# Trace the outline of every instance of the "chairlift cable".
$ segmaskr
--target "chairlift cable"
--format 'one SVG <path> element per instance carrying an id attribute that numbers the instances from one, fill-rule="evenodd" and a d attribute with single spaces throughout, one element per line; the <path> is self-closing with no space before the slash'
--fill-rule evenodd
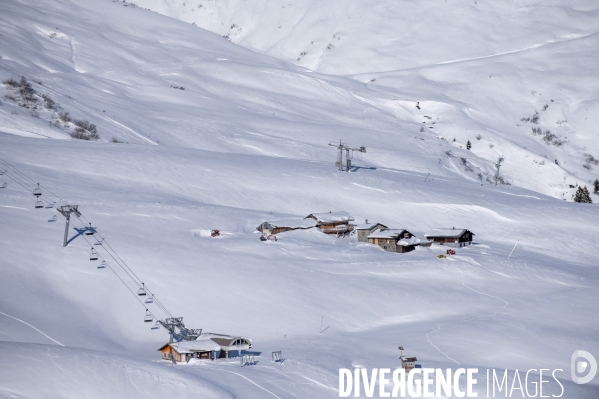
<path id="1" fill-rule="evenodd" d="M 104 244 L 113 252 L 132 275 L 137 279 L 138 284 L 137 282 L 138 288 L 142 282 L 142 281 L 127 264 L 120 256 L 110 245 L 106 238 L 101 235 L 96 228 L 95 232 L 102 240 L 104 247 Z M 158 307 L 160 307 L 165 313 L 171 317 L 173 317 L 171 313 L 167 309 L 158 299 L 152 291 L 146 286 L 146 291 L 150 294 L 154 296 L 154 300 Z M 122 267 L 118 261 L 111 255 L 114 260 Z M 88 221 L 83 214 L 82 218 Z M 106 250 L 109 254 L 110 254 L 110 251 Z"/>
<path id="2" fill-rule="evenodd" d="M 39 184 L 1 158 L 0 158 L 2 163 L 11 169 L 11 173 L 5 173 L 8 177 L 27 191 L 24 192 L 14 187 L 11 188 L 35 203 L 37 200 L 28 196 L 31 190 L 27 187 L 27 183 L 24 179 L 28 180 L 35 185 Z M 119 260 L 109 251 L 106 251 L 136 285 L 140 287 L 141 280 L 111 246 L 106 241 L 106 244 Z M 167 309 L 145 285 L 145 289 L 152 297 L 157 307 L 170 317 L 174 317 Z M 106 261 L 106 266 L 111 270 L 144 307 L 147 307 L 131 289 L 117 272 Z M 43 190 L 62 201 L 62 198 L 45 188 Z M 41 201 L 51 205 L 52 202 L 41 196 Z M 93 248 L 91 244 L 83 234 L 82 238 Z M 56 216 L 50 209 L 44 207 L 44 209 Z M 96 232 L 101 239 L 105 242 L 105 238 Z M 98 253 L 98 257 L 104 261 L 104 257 Z M 87 228 L 83 222 L 78 218 L 82 224 L 83 228 Z M 85 220 L 89 223 L 86 217 L 82 215 Z M 125 266 L 120 264 L 119 259 Z M 14 177 L 13 173 L 19 175 Z M 60 216 L 64 219 L 63 215 Z"/>
<path id="3" fill-rule="evenodd" d="M 108 249 L 104 248 L 106 252 L 125 273 L 140 289 L 143 285 L 146 291 L 152 295 L 154 299 L 154 302 L 160 310 L 170 317 L 173 317 L 171 313 L 167 309 L 156 297 L 140 279 L 134 274 L 135 278 L 131 276 L 130 272 L 133 273 L 129 266 L 123 267 L 121 262 L 126 263 L 122 259 L 114 249 L 108 245 L 111 250 L 118 258 L 118 260 Z M 83 221 L 78 218 L 80 223 L 85 227 Z M 82 235 L 86 242 L 90 243 L 87 238 Z M 103 239 L 106 240 L 100 234 L 96 233 Z M 119 263 L 119 259 L 122 261 Z M 105 259 L 100 256 L 103 260 Z"/>
<path id="4" fill-rule="evenodd" d="M 6 166 L 14 170 L 14 172 L 20 175 L 24 179 L 28 180 L 34 184 L 38 184 L 34 180 L 29 177 L 22 172 L 21 172 L 15 167 L 10 164 L 6 161 L 1 158 L 0 157 L 0 162 L 1 162 Z M 53 196 L 62 201 L 64 201 L 63 199 L 49 190 L 44 187 L 44 190 Z"/>
<path id="5" fill-rule="evenodd" d="M 132 294 L 137 300 L 152 316 L 156 318 L 152 312 L 148 310 L 146 304 L 138 298 L 137 294 L 130 288 L 116 271 L 107 263 L 107 267 L 110 269 Z M 83 236 L 82 236 L 86 242 L 91 245 L 91 243 Z M 104 261 L 104 258 L 99 254 L 98 254 L 100 258 Z"/>

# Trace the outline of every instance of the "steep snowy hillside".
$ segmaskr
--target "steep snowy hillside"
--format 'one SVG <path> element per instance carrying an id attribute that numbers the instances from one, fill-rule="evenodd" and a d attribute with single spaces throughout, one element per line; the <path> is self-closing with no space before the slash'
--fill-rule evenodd
<path id="1" fill-rule="evenodd" d="M 470 140 L 473 153 L 493 164 L 501 154 L 507 159 L 503 171 L 511 183 L 570 201 L 573 185 L 586 184 L 598 177 L 599 139 L 596 127 L 599 123 L 599 84 L 596 78 L 599 65 L 597 23 L 599 9 L 594 2 L 558 0 L 551 1 L 525 0 L 498 2 L 356 0 L 340 2 L 318 2 L 302 0 L 276 5 L 263 0 L 226 1 L 138 0 L 137 4 L 223 35 L 235 43 L 317 71 L 335 75 L 351 75 L 377 93 L 392 93 L 391 98 L 412 102 L 411 109 L 419 100 L 422 112 L 415 112 L 412 119 L 441 136 L 463 148 Z"/>
<path id="2" fill-rule="evenodd" d="M 551 162 L 555 155 L 575 164 L 583 149 L 573 144 L 548 146 L 527 131 L 534 122 L 513 121 L 523 133 L 518 137 L 503 128 L 518 106 L 483 96 L 473 103 L 453 97 L 476 98 L 464 76 L 488 67 L 485 60 L 379 74 L 374 82 L 313 71 L 244 48 L 191 24 L 121 2 L 59 0 L 48 2 L 24 0 L 2 3 L 0 29 L 0 91 L 0 341 L 0 386 L 0 398 L 112 397 L 337 398 L 339 368 L 399 368 L 397 347 L 402 344 L 425 368 L 479 367 L 479 397 L 484 397 L 485 369 L 561 369 L 559 377 L 568 398 L 595 399 L 599 384 L 577 385 L 570 380 L 570 357 L 575 350 L 595 351 L 599 344 L 599 319 L 594 305 L 599 301 L 599 275 L 594 248 L 599 240 L 597 205 L 563 202 L 561 184 L 587 183 L 597 168 L 571 170 Z M 445 259 L 446 246 L 419 247 L 407 254 L 391 253 L 349 237 L 339 239 L 312 229 L 278 234 L 278 241 L 260 241 L 256 227 L 263 222 L 345 210 L 361 224 L 365 219 L 408 230 L 421 240 L 432 227 L 467 228 L 475 234 L 474 244 Z M 160 360 L 158 349 L 169 339 L 166 331 L 143 321 L 147 310 L 155 318 L 183 316 L 188 327 L 252 338 L 257 364 L 241 367 L 239 359 L 198 360 L 176 365 Z M 334 168 L 335 150 L 326 144 L 339 140 L 368 150 L 355 156 L 351 174 Z M 72 216 L 68 247 L 61 247 L 66 222 L 54 207 L 67 204 L 78 205 L 82 217 Z M 559 117 L 557 95 L 544 112 L 539 92 L 534 94 L 541 125 Z M 494 186 L 492 160 L 502 153 L 506 158 L 500 176 L 515 184 Z M 556 45 L 554 57 L 538 52 L 539 61 L 576 53 L 576 42 Z M 563 83 L 566 93 L 587 82 L 584 94 L 592 92 L 595 83 L 586 77 Z M 147 303 L 135 294 L 142 282 L 156 297 Z M 40 182 L 44 208 L 36 208 L 32 191 Z M 462 82 L 439 92 L 435 78 Z M 553 381 L 545 385 L 545 394 L 559 395 L 561 387 Z M 271 362 L 270 352 L 281 350 L 285 362 Z M 70 137 L 94 133 L 99 140 L 80 140 Z M 482 139 L 465 135 L 461 123 Z M 92 246 L 101 258 L 90 262 Z M 210 237 L 210 229 L 220 229 L 220 237 Z M 588 150 L 598 142 L 588 135 Z M 95 234 L 83 234 L 90 222 Z"/>

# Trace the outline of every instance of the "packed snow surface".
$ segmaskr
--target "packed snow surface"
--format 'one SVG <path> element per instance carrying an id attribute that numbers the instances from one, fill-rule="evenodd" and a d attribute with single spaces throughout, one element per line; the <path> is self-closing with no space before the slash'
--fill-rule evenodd
<path id="1" fill-rule="evenodd" d="M 338 368 L 397 368 L 399 344 L 425 368 L 479 367 L 479 397 L 484 395 L 485 369 L 564 369 L 559 377 L 569 398 L 595 398 L 599 384 L 576 385 L 570 381 L 570 355 L 576 350 L 596 351 L 599 346 L 597 243 L 599 239 L 597 205 L 571 203 L 572 186 L 596 179 L 596 165 L 583 154 L 598 154 L 596 80 L 598 36 L 592 29 L 598 13 L 586 2 L 548 2 L 546 9 L 524 0 L 519 5 L 555 16 L 547 27 L 537 22 L 533 38 L 522 36 L 528 18 L 516 19 L 511 29 L 493 21 L 486 36 L 474 28 L 473 44 L 455 53 L 444 45 L 465 38 L 452 30 L 437 45 L 421 48 L 431 62 L 424 66 L 414 44 L 388 47 L 374 28 L 392 8 L 374 2 L 367 19 L 347 14 L 363 28 L 349 37 L 375 40 L 376 47 L 362 42 L 353 55 L 365 59 L 362 66 L 348 56 L 321 60 L 321 64 L 292 64 L 282 53 L 289 41 L 264 33 L 281 46 L 280 53 L 243 42 L 245 48 L 192 24 L 122 2 L 31 1 L 2 2 L 0 16 L 0 79 L 27 77 L 38 95 L 50 95 L 63 109 L 50 111 L 41 100 L 37 111 L 20 107 L 16 92 L 4 84 L 0 89 L 0 186 L 0 248 L 0 398 L 77 397 L 338 398 Z M 261 241 L 255 227 L 268 220 L 288 220 L 326 212 L 348 212 L 359 224 L 366 219 L 409 230 L 419 239 L 439 226 L 459 226 L 475 233 L 475 242 L 442 260 L 446 247 L 434 245 L 403 254 L 385 252 L 378 247 L 308 229 L 278 234 L 278 241 Z M 168 333 L 143 321 L 147 309 L 156 317 L 183 316 L 187 327 L 251 338 L 257 364 L 241 367 L 238 358 L 173 365 L 160 359 L 158 348 L 168 342 Z M 450 17 L 441 5 L 424 25 L 408 13 L 399 29 L 419 31 L 428 42 Z M 323 30 L 341 15 L 331 2 L 328 11 L 316 2 L 303 13 L 293 11 L 298 27 L 321 15 Z M 74 127 L 58 119 L 58 111 L 97 125 L 99 141 L 70 139 Z M 334 164 L 338 139 L 368 151 L 354 158 L 351 172 L 339 172 Z M 541 127 L 569 137 L 562 146 L 545 143 L 522 119 L 539 111 Z M 52 205 L 78 204 L 82 219 L 72 216 L 68 247 L 62 247 L 64 219 Z M 502 5 L 473 4 L 462 18 L 470 22 L 477 7 L 488 7 L 476 27 L 501 16 Z M 143 282 L 159 301 L 148 304 L 138 300 L 136 280 Z M 512 185 L 491 185 L 498 155 L 506 157 L 500 175 Z M 32 189 L 40 182 L 45 207 L 36 209 Z M 560 386 L 548 382 L 544 394 L 559 394 Z M 247 40 L 259 40 L 259 29 L 247 29 Z M 271 362 L 270 353 L 281 350 L 284 362 Z M 357 1 L 343 3 L 348 10 L 366 6 Z M 219 13 L 213 18 L 226 26 L 230 23 Z M 89 261 L 92 246 L 102 258 Z M 215 11 L 219 2 L 201 3 Z M 210 237 L 211 229 L 220 229 L 220 237 Z M 95 235 L 84 235 L 91 222 Z M 110 267 L 97 268 L 104 259 Z M 381 66 L 374 68 L 379 51 Z"/>

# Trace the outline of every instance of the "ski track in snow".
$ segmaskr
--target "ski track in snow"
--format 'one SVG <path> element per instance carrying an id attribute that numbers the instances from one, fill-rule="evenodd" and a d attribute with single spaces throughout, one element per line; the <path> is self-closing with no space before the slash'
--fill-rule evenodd
<path id="1" fill-rule="evenodd" d="M 461 364 L 456 360 L 451 357 L 432 342 L 429 336 L 434 333 L 440 331 L 443 325 L 448 325 L 450 324 L 467 322 L 480 319 L 487 316 L 479 316 L 466 319 L 443 323 L 436 324 L 436 329 L 426 334 L 427 341 L 436 349 L 447 358 L 452 361 L 459 365 Z M 499 297 L 488 294 L 474 289 L 468 286 L 464 282 L 464 274 L 461 268 L 457 265 L 458 270 L 461 275 L 461 284 L 466 288 L 480 295 L 483 295 L 491 298 L 496 299 L 504 303 L 503 308 L 493 313 L 490 317 L 492 318 L 496 316 L 500 312 L 504 311 L 509 304 L 509 302 Z M 465 258 L 459 257 L 467 261 L 477 264 L 478 263 L 470 258 Z"/>
<path id="2" fill-rule="evenodd" d="M 216 370 L 228 372 L 234 374 L 235 374 L 247 380 L 256 386 L 265 391 L 269 393 L 273 396 L 278 399 L 282 399 L 277 396 L 277 395 L 263 387 L 258 384 L 249 378 L 243 375 L 232 371 L 221 369 L 216 368 L 213 370 Z"/>
<path id="3" fill-rule="evenodd" d="M 24 321 L 13 316 L 12 316 L 0 311 L 0 314 L 18 321 L 30 327 L 54 342 L 61 346 L 65 346 L 65 345 L 54 339 L 40 330 L 34 326 Z"/>

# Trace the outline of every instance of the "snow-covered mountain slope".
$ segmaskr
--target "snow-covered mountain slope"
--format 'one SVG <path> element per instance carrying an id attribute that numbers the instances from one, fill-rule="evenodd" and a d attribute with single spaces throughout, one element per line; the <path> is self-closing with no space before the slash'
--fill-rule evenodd
<path id="1" fill-rule="evenodd" d="M 257 366 L 240 369 L 237 362 L 183 366 L 182 371 L 201 375 L 219 386 L 228 370 L 239 373 L 280 397 L 336 397 L 336 374 L 339 367 L 396 367 L 396 345 L 404 345 L 428 367 L 489 367 L 523 369 L 544 367 L 564 369 L 563 382 L 576 398 L 591 398 L 596 387 L 568 384 L 569 355 L 578 348 L 596 348 L 598 323 L 593 303 L 597 302 L 597 263 L 591 249 L 599 238 L 596 207 L 560 201 L 511 186 L 497 189 L 446 177 L 423 181 L 426 174 L 380 168 L 347 174 L 331 170 L 330 164 L 257 155 L 240 155 L 170 147 L 48 140 L 2 135 L 2 158 L 70 203 L 78 204 L 84 215 L 175 316 L 184 316 L 188 326 L 219 333 L 241 334 L 253 338 L 256 351 L 264 352 Z M 47 223 L 55 211 L 35 210 L 29 194 L 11 180 L 1 196 L 3 273 L 0 311 L 29 323 L 64 345 L 125 354 L 149 360 L 158 358 L 157 348 L 168 338 L 164 330 L 153 331 L 142 321 L 144 309 L 108 269 L 100 270 L 88 259 L 90 244 L 81 236 L 62 249 L 63 222 Z M 421 238 L 431 227 L 446 226 L 466 227 L 475 232 L 477 245 L 461 249 L 450 259 L 436 259 L 445 247 L 421 248 L 407 255 L 392 254 L 351 239 L 335 239 L 312 230 L 280 234 L 278 242 L 260 242 L 254 228 L 262 221 L 338 209 L 346 210 L 359 220 L 379 220 L 391 226 L 406 228 Z M 54 344 L 47 337 L 21 322 L 2 316 L 2 335 L 7 340 Z M 266 397 L 242 395 L 253 384 L 233 374 L 229 389 L 243 397 Z M 282 349 L 286 362 L 279 366 L 269 362 L 269 352 Z M 224 233 L 218 238 L 207 237 L 203 232 L 217 227 Z M 506 258 L 518 238 L 521 243 L 510 260 Z M 165 317 L 155 305 L 147 306 L 159 317 Z M 319 335 L 322 316 L 328 331 Z M 76 218 L 71 228 L 85 227 Z M 550 391 L 558 395 L 560 387 L 552 386 Z M 115 262 L 101 251 L 111 265 Z"/>
<path id="2" fill-rule="evenodd" d="M 484 134 L 467 152 L 464 139 L 443 133 L 472 117 L 458 110 L 465 104 L 445 98 L 427 101 L 398 94 L 398 90 L 345 77 L 322 74 L 245 49 L 190 24 L 121 3 L 59 0 L 52 2 L 15 1 L 1 4 L 0 79 L 27 77 L 38 95 L 49 94 L 63 110 L 28 110 L 3 95 L 16 96 L 14 89 L 4 87 L 0 112 L 0 157 L 8 186 L 0 191 L 0 340 L 12 342 L 0 346 L 0 397 L 36 397 L 31 384 L 49 382 L 47 397 L 58 397 L 70 376 L 89 370 L 76 389 L 95 389 L 114 397 L 161 397 L 173 385 L 182 396 L 337 398 L 339 367 L 398 367 L 396 346 L 403 345 L 426 367 L 533 368 L 562 368 L 561 380 L 570 398 L 595 398 L 598 383 L 581 386 L 569 382 L 569 361 L 573 350 L 597 348 L 599 323 L 595 309 L 599 276 L 593 249 L 599 238 L 597 206 L 564 202 L 551 182 L 583 183 L 562 166 L 511 161 L 517 156 L 541 159 L 533 139 L 502 137 L 500 121 L 484 119 L 498 131 Z M 173 366 L 158 361 L 158 349 L 168 338 L 164 330 L 151 330 L 143 320 L 145 309 L 112 272 L 89 260 L 91 237 L 76 234 L 89 220 L 106 239 L 105 246 L 94 246 L 133 291 L 138 287 L 106 252 L 109 244 L 174 316 L 184 316 L 188 327 L 252 337 L 259 364 L 241 368 L 237 359 Z M 277 241 L 260 242 L 255 227 L 264 221 L 337 210 L 349 211 L 360 223 L 366 218 L 410 231 L 420 238 L 432 227 L 465 227 L 475 232 L 476 245 L 458 249 L 456 257 L 437 259 L 446 247 L 419 248 L 408 254 L 392 254 L 350 238 L 336 239 L 313 230 L 282 233 Z M 84 219 L 73 218 L 69 247 L 61 247 L 64 221 L 48 222 L 57 211 L 33 208 L 33 184 L 40 181 L 45 201 L 79 205 Z M 339 139 L 368 149 L 351 174 L 334 170 L 335 151 L 326 143 Z M 96 124 L 101 140 L 88 142 L 68 137 L 75 125 L 55 122 L 60 111 Z M 506 150 L 502 176 L 525 187 L 480 185 L 475 173 L 492 175 L 491 158 Z M 93 372 L 122 382 L 109 392 L 105 380 L 88 378 Z M 269 353 L 282 349 L 285 363 L 271 363 Z M 564 145 L 560 148 L 575 160 L 582 150 Z M 401 73 L 381 75 L 392 87 Z M 160 318 L 166 316 L 155 302 L 148 309 Z M 207 238 L 207 230 L 220 228 L 222 237 Z M 446 71 L 459 75 L 458 64 L 448 64 Z M 549 385 L 545 393 L 559 394 L 559 386 Z M 555 108 L 540 111 L 542 121 Z M 508 255 L 518 239 L 520 243 L 509 260 Z M 110 143 L 113 137 L 132 144 Z M 436 86 L 423 84 L 422 94 Z"/>
<path id="3" fill-rule="evenodd" d="M 166 367 L 116 355 L 74 348 L 65 348 L 54 345 L 29 344 L 0 342 L 0 397 L 4 399 L 57 398 L 139 398 L 176 396 L 183 398 L 203 398 L 210 399 L 235 397 L 224 389 L 209 383 L 198 376 L 187 376 Z"/>
<path id="4" fill-rule="evenodd" d="M 380 106 L 394 106 L 382 93 L 390 93 L 391 98 L 420 103 L 421 111 L 411 113 L 411 119 L 419 123 L 426 122 L 426 128 L 464 148 L 468 139 L 473 145 L 472 152 L 492 164 L 500 154 L 506 158 L 504 172 L 514 184 L 568 200 L 572 199 L 570 185 L 586 184 L 598 177 L 595 160 L 599 157 L 599 137 L 595 127 L 599 122 L 597 70 L 599 65 L 597 23 L 599 10 L 594 2 L 557 0 L 553 1 L 527 0 L 496 2 L 356 0 L 340 2 L 318 2 L 302 0 L 276 5 L 262 0 L 236 1 L 138 0 L 136 4 L 218 33 L 241 45 L 327 74 L 348 75 L 368 84 L 370 90 L 381 94 L 382 99 L 375 102 Z M 539 123 L 522 122 L 532 118 L 537 112 Z M 413 103 L 407 110 L 415 111 Z"/>

